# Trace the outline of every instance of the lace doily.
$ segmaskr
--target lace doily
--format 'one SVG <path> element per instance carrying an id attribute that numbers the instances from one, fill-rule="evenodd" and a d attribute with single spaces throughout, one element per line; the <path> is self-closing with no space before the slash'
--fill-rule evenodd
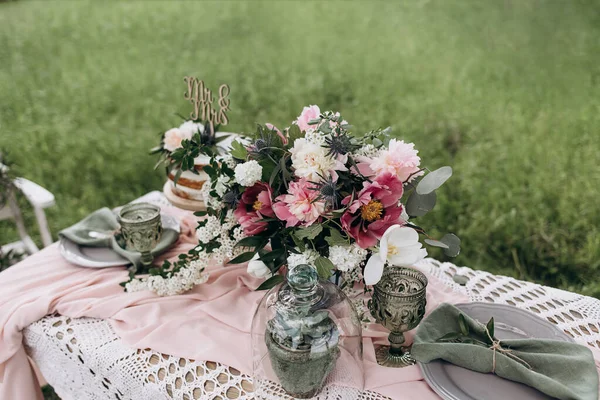
<path id="1" fill-rule="evenodd" d="M 126 347 L 113 330 L 108 321 L 90 318 L 76 319 L 55 315 L 46 317 L 24 329 L 24 341 L 28 354 L 34 359 L 44 376 L 63 400 L 159 400 L 210 400 L 254 399 L 252 378 L 235 369 L 217 362 L 185 359 L 154 352 L 150 349 L 139 350 Z M 470 300 L 507 304 L 528 310 L 553 323 L 580 343 L 600 348 L 600 300 L 565 291 L 454 265 L 426 258 L 417 267 L 435 276 L 455 291 L 466 294 Z M 316 398 L 342 400 L 356 397 L 353 389 L 333 386 L 326 389 Z M 269 400 L 290 399 L 279 385 L 272 383 L 261 397 Z M 161 193 L 153 192 L 137 200 L 163 204 L 168 204 Z M 383 400 L 388 398 L 369 391 L 359 394 L 360 400 Z"/>

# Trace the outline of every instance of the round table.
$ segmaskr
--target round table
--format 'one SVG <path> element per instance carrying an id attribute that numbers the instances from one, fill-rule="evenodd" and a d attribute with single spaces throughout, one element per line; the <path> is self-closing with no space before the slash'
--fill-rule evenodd
<path id="1" fill-rule="evenodd" d="M 70 318 L 58 315 L 45 317 L 26 328 L 24 332 L 26 349 L 31 358 L 35 361 L 45 378 L 63 400 L 144 400 L 167 399 L 185 400 L 200 399 L 252 399 L 252 378 L 228 366 L 207 360 L 191 360 L 158 353 L 150 349 L 134 349 L 126 346 L 114 332 L 108 321 L 94 318 Z M 580 343 L 600 348 L 600 301 L 593 298 L 508 277 L 500 276 L 426 258 L 419 264 L 419 268 L 438 278 L 453 290 L 467 295 L 470 300 L 512 305 L 530 311 L 551 322 Z M 329 387 L 319 395 L 319 399 L 343 398 L 344 387 Z M 272 384 L 270 399 L 290 399 L 278 385 Z M 152 192 L 139 200 L 161 203 L 167 200 L 158 192 Z M 371 400 L 387 399 L 377 393 L 365 391 L 360 399 Z M 455 279 L 456 275 L 467 277 L 467 282 L 463 284 L 466 279 Z"/>

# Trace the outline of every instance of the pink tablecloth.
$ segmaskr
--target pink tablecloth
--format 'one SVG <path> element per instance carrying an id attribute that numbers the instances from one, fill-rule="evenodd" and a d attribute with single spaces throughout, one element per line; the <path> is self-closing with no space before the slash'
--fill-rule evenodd
<path id="1" fill-rule="evenodd" d="M 72 317 L 91 317 L 108 319 L 119 336 L 130 346 L 142 349 L 147 348 L 184 358 L 217 361 L 247 373 L 252 372 L 250 337 L 251 320 L 257 303 L 264 293 L 253 291 L 260 282 L 246 274 L 245 266 L 212 267 L 210 280 L 183 295 L 161 298 L 150 292 L 125 293 L 119 283 L 127 279 L 125 268 L 94 269 L 77 267 L 67 263 L 60 255 L 56 243 L 0 274 L 0 399 L 42 399 L 38 383 L 30 366 L 22 344 L 22 330 L 30 324 L 49 314 L 56 313 Z M 398 370 L 380 367 L 375 362 L 373 343 L 385 342 L 387 334 L 379 325 L 373 325 L 364 332 L 365 356 L 365 388 L 393 398 L 439 399 L 423 381 L 418 366 Z M 173 257 L 193 246 L 195 221 L 191 213 L 168 207 L 164 211 L 182 219 L 182 233 L 177 245 L 163 257 Z M 458 303 L 469 300 L 431 277 L 428 289 L 428 312 L 442 302 Z"/>

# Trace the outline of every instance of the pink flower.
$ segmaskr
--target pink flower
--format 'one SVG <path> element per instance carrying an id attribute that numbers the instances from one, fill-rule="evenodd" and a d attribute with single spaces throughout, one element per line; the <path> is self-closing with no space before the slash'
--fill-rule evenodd
<path id="1" fill-rule="evenodd" d="M 271 189 L 267 184 L 261 183 L 256 183 L 251 187 L 247 188 L 242 195 L 241 200 L 237 208 L 234 212 L 234 215 L 244 230 L 244 233 L 249 236 L 257 234 L 265 230 L 268 223 L 262 220 L 266 217 L 274 217 L 275 215 L 272 206 L 272 193 Z"/>
<path id="2" fill-rule="evenodd" d="M 192 134 L 187 131 L 177 128 L 173 128 L 169 130 L 164 134 L 164 142 L 163 146 L 167 151 L 172 152 L 177 149 L 182 147 L 182 142 L 185 138 L 188 140 L 192 138 Z"/>
<path id="3" fill-rule="evenodd" d="M 414 143 L 406 143 L 402 140 L 391 139 L 389 144 L 388 149 L 380 152 L 379 156 L 373 159 L 369 166 L 377 175 L 387 172 L 394 174 L 403 182 L 406 182 L 411 175 L 411 180 L 415 177 L 423 174 L 423 172 L 415 173 L 419 171 L 420 159 L 418 155 L 418 151 L 414 149 Z"/>
<path id="4" fill-rule="evenodd" d="M 288 193 L 277 197 L 273 205 L 273 209 L 276 215 L 279 219 L 287 222 L 286 227 L 292 227 L 297 225 L 310 226 L 325 212 L 325 203 L 322 201 L 315 201 L 320 192 L 310 189 L 310 184 L 305 178 L 298 181 L 290 183 Z"/>
<path id="5" fill-rule="evenodd" d="M 389 227 L 396 224 L 403 225 L 407 222 L 401 218 L 403 207 L 399 202 L 403 192 L 403 184 L 396 175 L 387 172 L 376 177 L 373 182 L 364 182 L 363 188 L 358 194 L 356 199 L 351 202 L 351 196 L 347 196 L 341 203 L 349 206 L 346 212 L 342 215 L 341 222 L 344 229 L 357 243 L 363 249 L 377 245 L 378 241 Z"/>
<path id="6" fill-rule="evenodd" d="M 316 127 L 315 125 L 308 125 L 311 120 L 319 118 L 320 114 L 320 108 L 316 105 L 311 105 L 308 107 L 304 107 L 302 112 L 294 123 L 298 125 L 299 129 L 303 132 L 307 131 L 308 129 L 312 129 Z"/>
<path id="7" fill-rule="evenodd" d="M 288 138 L 276 127 L 272 124 L 270 123 L 266 123 L 265 126 L 269 129 L 276 132 L 279 137 L 281 138 L 283 145 L 287 145 L 288 143 Z"/>

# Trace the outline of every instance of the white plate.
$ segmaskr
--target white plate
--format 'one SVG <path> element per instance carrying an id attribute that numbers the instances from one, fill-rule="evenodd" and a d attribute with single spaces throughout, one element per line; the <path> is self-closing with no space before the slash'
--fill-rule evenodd
<path id="1" fill-rule="evenodd" d="M 96 268 L 123 266 L 130 264 L 129 260 L 121 256 L 111 249 L 103 247 L 102 248 L 81 246 L 65 238 L 60 237 L 59 248 L 62 256 L 69 262 L 76 265 L 85 267 Z M 161 213 L 161 220 L 163 229 L 170 229 L 180 233 L 180 227 L 179 221 L 175 218 Z"/>

